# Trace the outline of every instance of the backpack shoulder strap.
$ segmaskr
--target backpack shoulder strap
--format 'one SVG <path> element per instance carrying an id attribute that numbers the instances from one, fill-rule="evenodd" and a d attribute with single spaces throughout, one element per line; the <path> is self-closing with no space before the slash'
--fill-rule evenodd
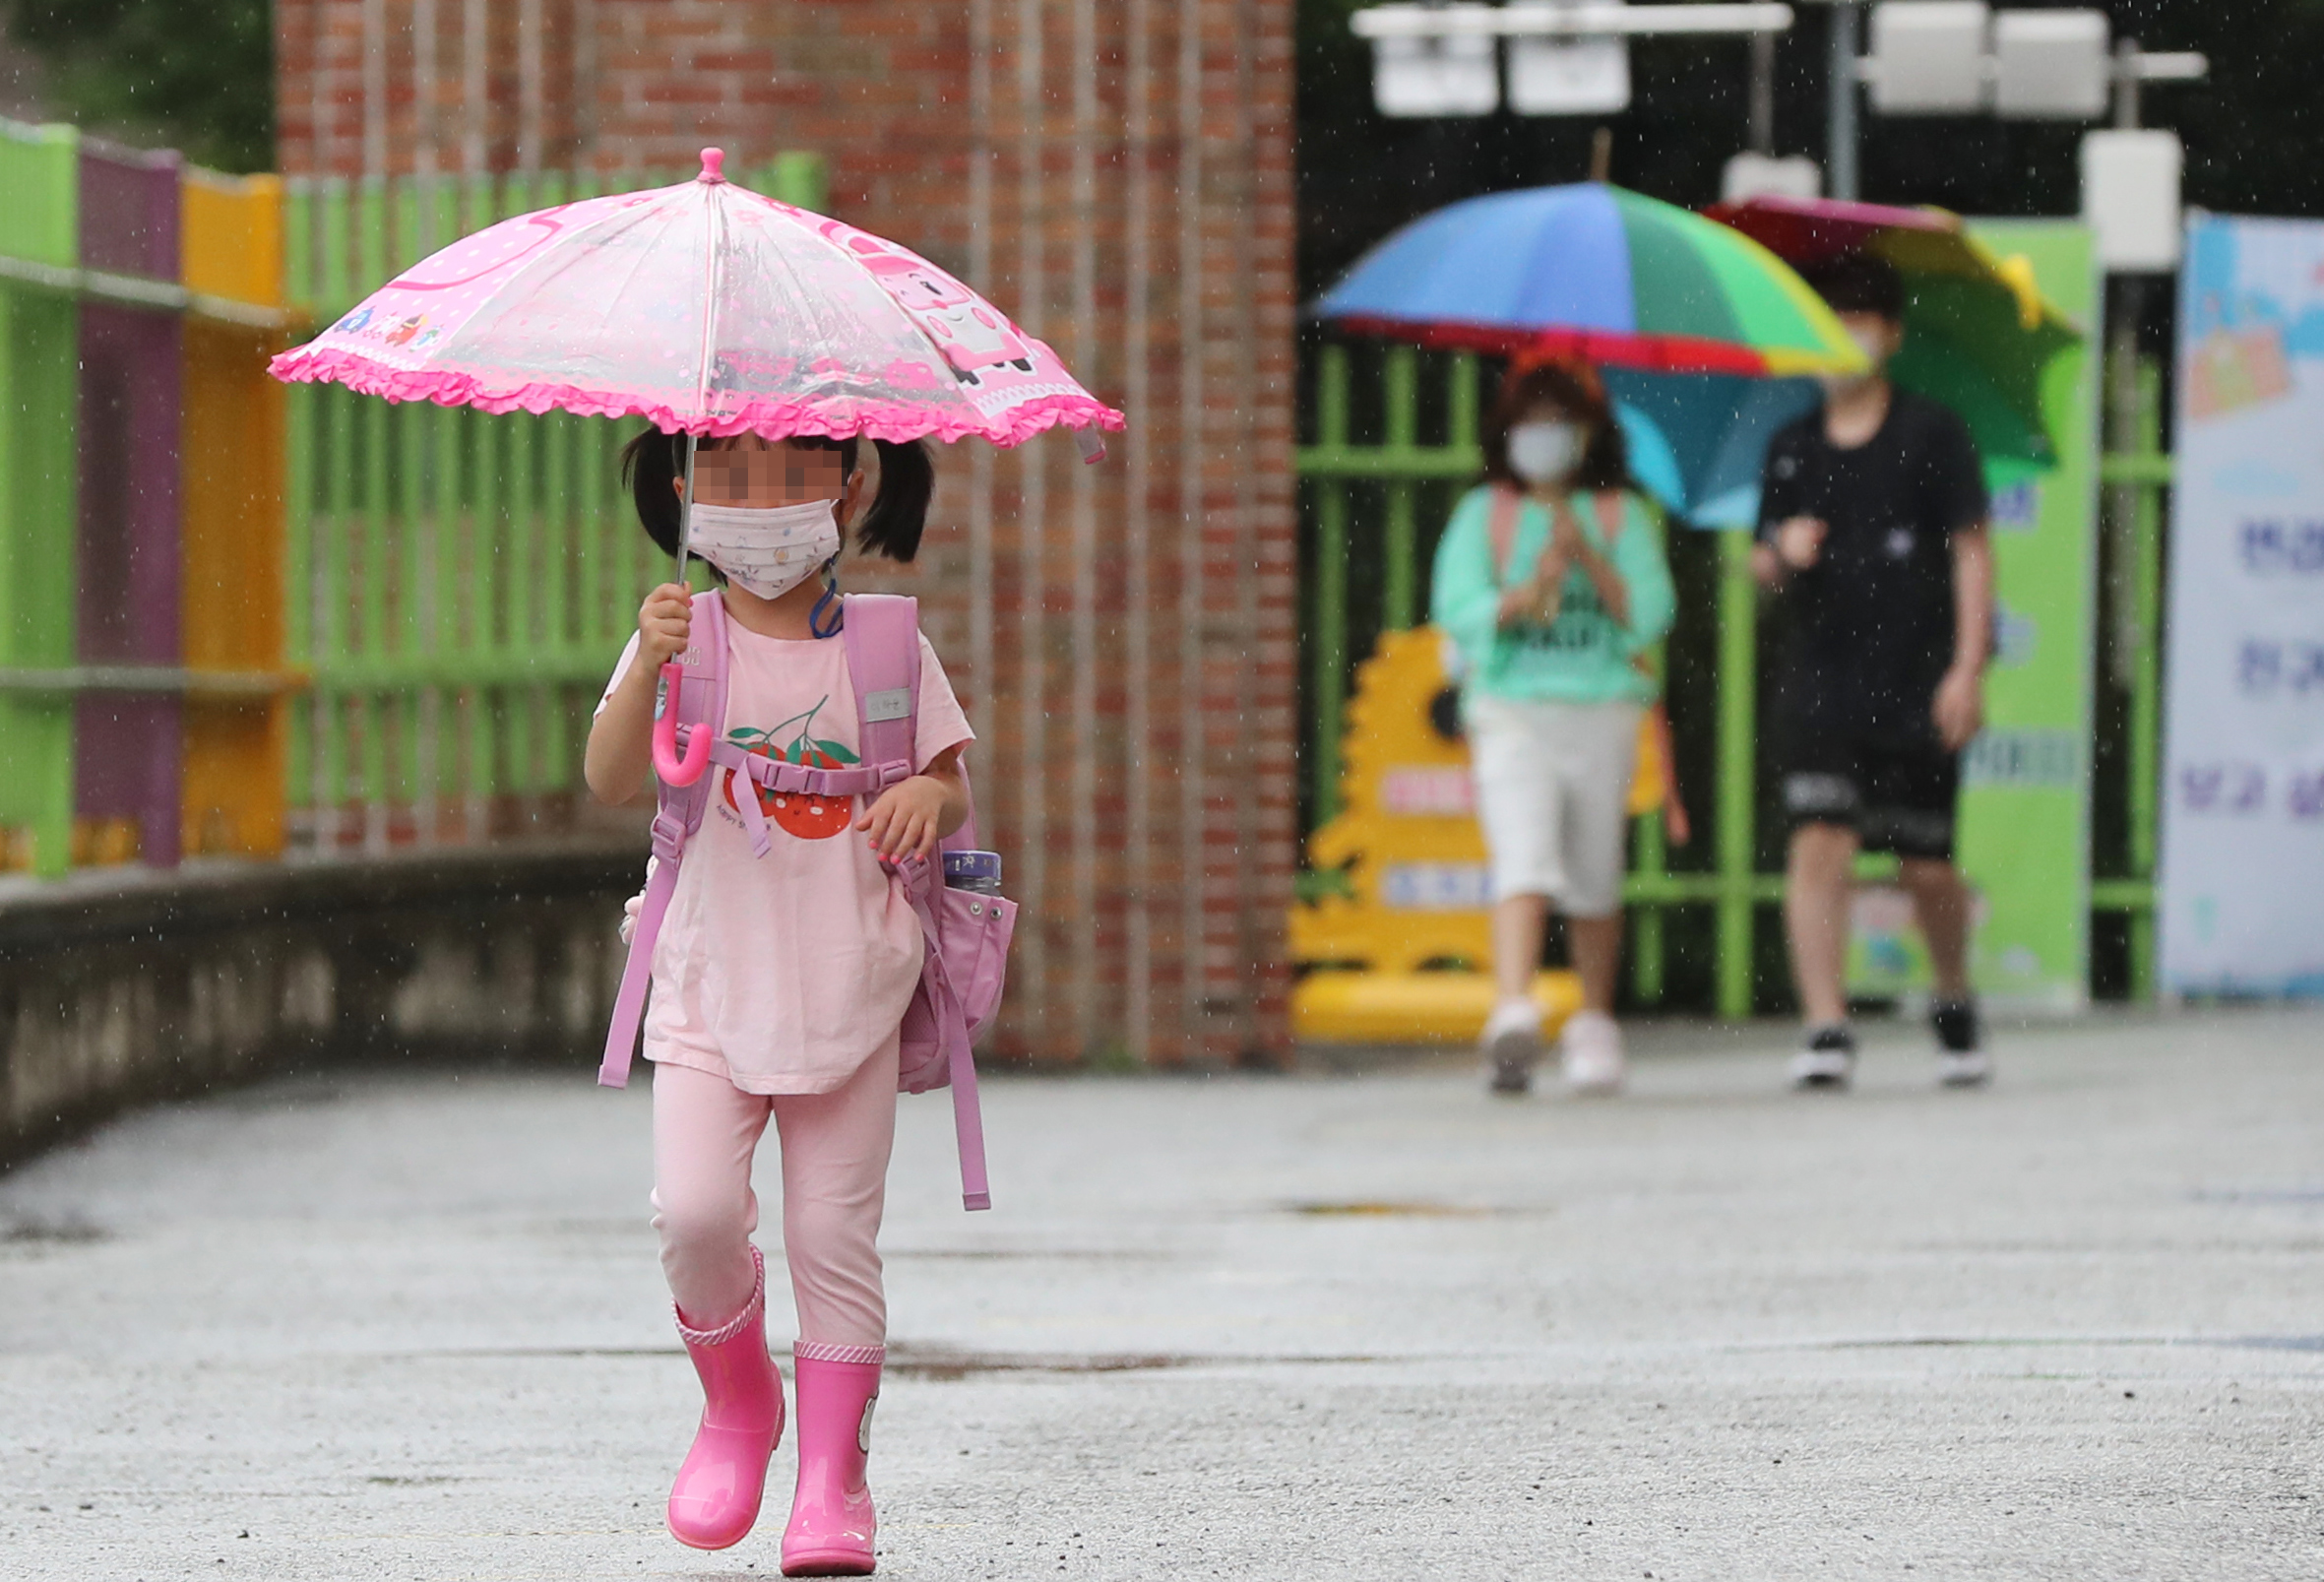
<path id="1" fill-rule="evenodd" d="M 1628 517 L 1628 503 L 1625 494 L 1618 490 L 1599 490 L 1593 497 L 1601 533 L 1608 549 L 1612 548 L 1625 529 Z"/>
<path id="2" fill-rule="evenodd" d="M 1487 526 L 1493 580 L 1496 586 L 1503 585 L 1509 572 L 1523 502 L 1519 493 L 1503 484 L 1495 484 L 1491 486 Z"/>
<path id="3" fill-rule="evenodd" d="M 651 830 L 653 859 L 618 988 L 598 1077 L 601 1086 L 625 1087 L 651 982 L 651 965 L 659 932 L 672 898 L 687 840 L 701 828 L 718 775 L 707 771 L 688 787 L 674 788 L 656 778 L 657 811 Z M 676 701 L 681 749 L 693 730 L 722 731 L 727 694 L 727 646 L 722 599 L 713 592 L 695 597 L 689 646 L 677 659 L 683 672 Z M 667 697 L 658 700 L 658 708 L 670 706 Z"/>
<path id="4" fill-rule="evenodd" d="M 916 770 L 916 720 L 920 673 L 920 645 L 916 600 L 906 596 L 854 595 L 846 599 L 844 634 L 848 671 L 857 696 L 860 754 L 865 765 L 900 766 L 899 780 Z M 943 888 L 943 874 L 914 865 L 911 872 L 897 875 L 919 918 L 925 946 L 919 996 L 928 996 L 948 1063 L 966 1209 L 990 1208 L 979 1100 L 967 1020 L 940 950 L 942 937 L 933 909 L 933 896 Z M 944 844 L 952 850 L 974 842 L 973 810 L 970 821 Z"/>
<path id="5" fill-rule="evenodd" d="M 859 750 L 863 764 L 880 768 L 888 785 L 909 777 L 915 769 L 916 720 L 920 663 L 916 600 L 906 595 L 846 595 L 843 633 L 849 678 L 855 691 L 859 728 Z"/>

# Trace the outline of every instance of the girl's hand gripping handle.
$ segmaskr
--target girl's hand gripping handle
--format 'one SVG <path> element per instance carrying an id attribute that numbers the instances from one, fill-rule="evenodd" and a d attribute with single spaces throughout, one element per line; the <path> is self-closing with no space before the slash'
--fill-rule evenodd
<path id="1" fill-rule="evenodd" d="M 698 781 L 707 768 L 714 732 L 699 728 L 692 730 L 682 756 L 677 746 L 678 701 L 685 667 L 674 660 L 661 665 L 662 694 L 654 725 L 652 736 L 652 757 L 656 774 L 667 787 L 685 788 Z"/>
<path id="2" fill-rule="evenodd" d="M 684 667 L 679 662 L 691 639 L 691 592 L 681 584 L 666 584 L 653 590 L 639 610 L 640 658 L 660 665 L 660 686 L 650 737 L 651 762 L 656 773 L 666 786 L 683 789 L 699 780 L 708 765 L 714 730 L 693 730 L 684 752 L 680 754 L 676 734 Z"/>

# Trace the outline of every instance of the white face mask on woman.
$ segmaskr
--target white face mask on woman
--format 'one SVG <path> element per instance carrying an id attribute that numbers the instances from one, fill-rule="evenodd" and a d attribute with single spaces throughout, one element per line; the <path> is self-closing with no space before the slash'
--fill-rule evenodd
<path id="1" fill-rule="evenodd" d="M 1507 453 L 1510 469 L 1525 482 L 1537 484 L 1558 481 L 1571 474 L 1582 458 L 1583 444 L 1577 425 L 1561 420 L 1539 419 L 1517 423 L 1507 432 Z"/>
<path id="2" fill-rule="evenodd" d="M 723 573 L 730 583 L 763 600 L 773 601 L 799 585 L 842 551 L 842 535 L 835 516 L 836 501 L 826 499 L 774 508 L 695 505 L 690 516 L 689 548 Z"/>

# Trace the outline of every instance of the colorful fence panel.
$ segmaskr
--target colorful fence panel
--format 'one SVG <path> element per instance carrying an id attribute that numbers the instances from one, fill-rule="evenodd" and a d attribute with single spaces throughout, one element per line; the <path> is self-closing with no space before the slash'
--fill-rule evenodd
<path id="1" fill-rule="evenodd" d="M 75 860 L 105 861 L 140 855 L 160 866 L 174 865 L 179 856 L 180 698 L 162 685 L 180 656 L 181 323 L 171 307 L 85 297 L 81 304 L 76 572 L 76 658 L 85 671 L 75 705 Z M 178 284 L 180 159 L 172 154 L 143 154 L 85 140 L 80 151 L 79 257 L 85 269 L 124 278 L 124 285 Z"/>
<path id="2" fill-rule="evenodd" d="M 76 862 L 174 864 L 184 852 L 262 854 L 282 848 L 275 697 L 297 683 L 282 666 L 279 581 L 269 582 L 281 554 L 281 397 L 263 370 L 291 321 L 280 294 L 280 184 L 188 170 L 174 154 L 133 151 L 80 138 L 71 128 L 0 125 L 0 200 L 12 217 L 0 246 L 0 866 L 56 874 Z"/>
<path id="3" fill-rule="evenodd" d="M 78 137 L 71 128 L 0 124 L 0 210 L 11 217 L 0 258 L 0 856 L 10 866 L 61 873 L 70 861 L 74 798 L 72 693 L 55 683 L 75 663 L 73 543 L 78 478 L 75 443 L 79 327 L 78 275 L 80 184 Z"/>
<path id="4" fill-rule="evenodd" d="M 186 171 L 182 192 L 183 282 L 195 297 L 258 309 L 237 321 L 216 313 L 184 324 L 181 510 L 183 661 L 187 671 L 180 813 L 183 851 L 196 855 L 271 856 L 284 849 L 289 698 L 302 683 L 284 664 L 285 392 L 264 372 L 267 358 L 291 339 L 265 316 L 283 321 L 283 186 L 276 176 L 226 177 L 196 169 Z"/>
<path id="5" fill-rule="evenodd" d="M 324 386 L 286 390 L 266 376 L 266 359 L 419 257 L 479 224 L 599 191 L 594 176 L 297 184 L 185 168 L 178 157 L 104 146 L 66 129 L 0 124 L 0 866 L 55 874 L 74 864 L 464 842 L 569 828 L 583 816 L 577 764 L 589 714 L 647 586 L 664 574 L 619 496 L 616 424 L 560 415 L 504 417 L 389 404 Z M 820 160 L 794 152 L 753 178 L 794 201 L 822 204 Z"/>

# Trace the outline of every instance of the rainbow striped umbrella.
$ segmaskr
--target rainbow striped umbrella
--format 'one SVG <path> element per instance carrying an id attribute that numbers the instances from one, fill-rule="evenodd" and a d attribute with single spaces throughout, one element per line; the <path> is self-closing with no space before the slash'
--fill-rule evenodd
<path id="1" fill-rule="evenodd" d="M 1530 348 L 1641 370 L 1760 376 L 1852 372 L 1864 366 L 1861 355 L 1824 303 L 1776 256 L 1740 232 L 1668 204 L 1602 182 L 1506 192 L 1457 203 L 1413 221 L 1366 254 L 1311 310 L 1344 330 L 1497 354 Z"/>

